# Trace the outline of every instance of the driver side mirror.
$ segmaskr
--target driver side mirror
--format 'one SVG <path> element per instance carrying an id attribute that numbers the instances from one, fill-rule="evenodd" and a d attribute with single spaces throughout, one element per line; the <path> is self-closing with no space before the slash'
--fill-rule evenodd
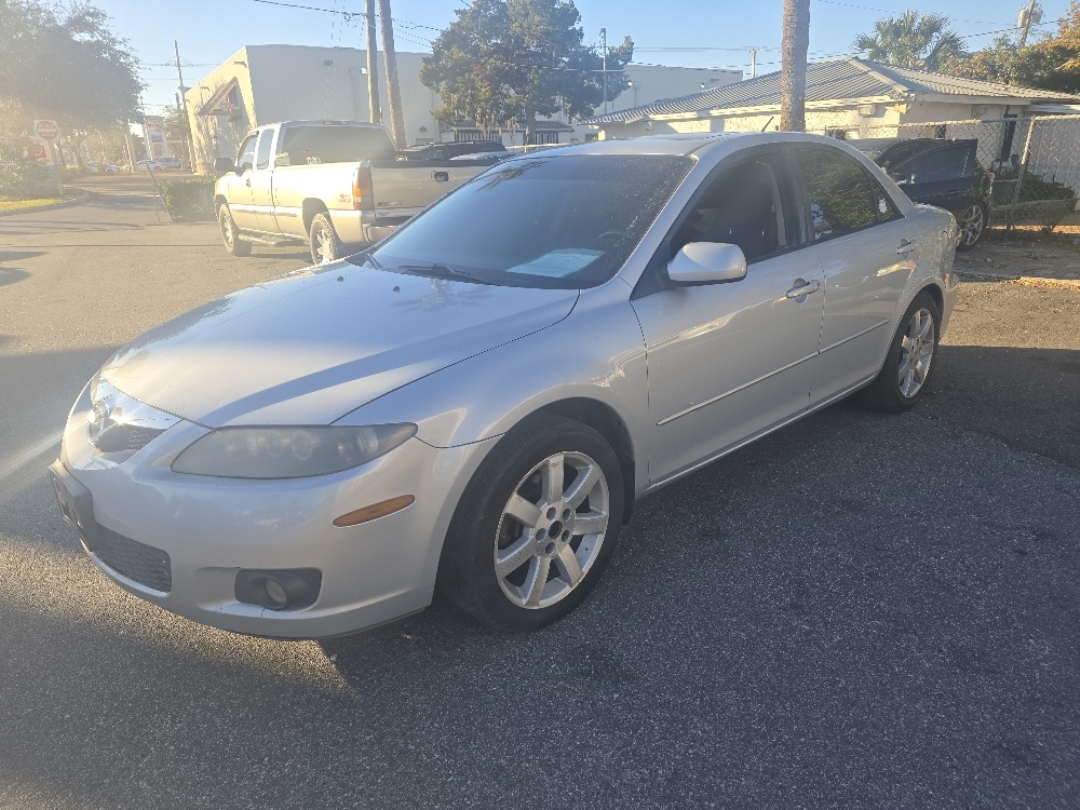
<path id="1" fill-rule="evenodd" d="M 745 277 L 747 268 L 745 256 L 741 248 L 736 245 L 726 243 L 694 242 L 683 246 L 668 264 L 667 271 L 670 280 L 678 286 L 691 286 L 736 281 Z"/>
<path id="2" fill-rule="evenodd" d="M 214 166 L 215 172 L 222 174 L 233 171 L 235 166 L 233 159 L 228 157 L 219 157 L 215 159 Z"/>

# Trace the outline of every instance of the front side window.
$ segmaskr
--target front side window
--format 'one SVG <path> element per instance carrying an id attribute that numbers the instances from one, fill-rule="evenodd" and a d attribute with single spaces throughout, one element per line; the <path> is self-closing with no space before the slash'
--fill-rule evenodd
<path id="1" fill-rule="evenodd" d="M 259 170 L 266 170 L 269 166 L 273 134 L 273 130 L 268 129 L 263 131 L 259 136 L 255 166 Z"/>
<path id="2" fill-rule="evenodd" d="M 741 248 L 748 262 L 774 254 L 788 246 L 780 188 L 774 171 L 767 159 L 750 159 L 723 172 L 710 182 L 702 197 L 694 204 L 674 240 L 673 248 L 677 250 L 691 242 L 733 243 Z"/>
<path id="3" fill-rule="evenodd" d="M 240 152 L 240 156 L 237 162 L 240 171 L 246 171 L 252 169 L 255 161 L 255 136 L 254 134 L 247 137 L 241 146 Z"/>
<path id="4" fill-rule="evenodd" d="M 370 256 L 385 269 L 502 285 L 572 289 L 592 287 L 612 278 L 644 235 L 693 165 L 692 158 L 664 155 L 560 155 L 556 153 L 518 158 L 492 167 L 409 222 Z"/>
<path id="5" fill-rule="evenodd" d="M 878 209 L 885 203 L 887 213 L 890 203 L 885 195 L 856 161 L 838 150 L 812 148 L 795 150 L 796 158 L 802 170 L 810 205 L 811 223 L 811 241 L 818 242 L 835 238 L 874 225 L 878 220 Z"/>

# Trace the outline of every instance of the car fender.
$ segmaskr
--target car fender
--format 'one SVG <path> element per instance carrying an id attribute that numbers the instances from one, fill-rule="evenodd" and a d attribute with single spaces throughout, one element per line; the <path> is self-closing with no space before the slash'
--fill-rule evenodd
<path id="1" fill-rule="evenodd" d="M 559 323 L 443 369 L 378 398 L 339 419 L 335 424 L 359 425 L 410 422 L 418 426 L 417 438 L 435 447 L 448 448 L 476 443 L 499 437 L 531 415 L 554 404 L 573 399 L 593 400 L 609 409 L 624 425 L 634 452 L 639 456 L 648 445 L 645 437 L 648 421 L 647 378 L 645 349 L 639 326 L 628 299 L 629 288 L 616 278 L 599 288 L 584 291 L 574 311 Z M 647 476 L 647 464 L 637 463 L 637 479 Z"/>

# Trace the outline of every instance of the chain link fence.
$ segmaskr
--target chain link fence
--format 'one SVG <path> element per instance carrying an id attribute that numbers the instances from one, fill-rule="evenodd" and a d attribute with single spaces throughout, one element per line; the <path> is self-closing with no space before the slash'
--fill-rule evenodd
<path id="1" fill-rule="evenodd" d="M 977 139 L 977 159 L 982 170 L 992 175 L 990 223 L 994 226 L 1009 228 L 1019 225 L 1032 225 L 1051 230 L 1068 214 L 1076 210 L 1080 196 L 1080 115 L 1049 115 L 1045 116 L 923 123 L 909 123 L 887 126 L 864 125 L 840 130 L 825 130 L 824 134 L 848 140 L 858 140 L 873 153 L 875 146 L 883 147 L 896 139 L 926 138 L 956 140 Z"/>

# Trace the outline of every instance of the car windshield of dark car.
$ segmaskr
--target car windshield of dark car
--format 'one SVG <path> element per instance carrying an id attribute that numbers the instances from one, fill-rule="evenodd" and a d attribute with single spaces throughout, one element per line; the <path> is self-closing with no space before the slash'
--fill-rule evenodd
<path id="1" fill-rule="evenodd" d="M 444 276 L 448 275 L 497 285 L 576 289 L 595 286 L 611 278 L 643 236 L 694 162 L 690 158 L 665 155 L 591 155 L 529 156 L 498 165 L 469 182 L 402 228 L 370 256 L 384 269 Z"/>

